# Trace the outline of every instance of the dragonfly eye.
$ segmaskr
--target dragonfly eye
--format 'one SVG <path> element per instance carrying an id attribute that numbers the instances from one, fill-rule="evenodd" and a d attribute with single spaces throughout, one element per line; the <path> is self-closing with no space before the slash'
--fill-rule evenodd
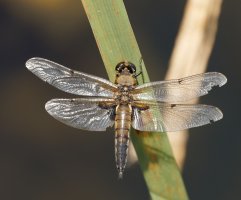
<path id="1" fill-rule="evenodd" d="M 124 62 L 120 62 L 122 63 L 118 63 L 116 66 L 115 70 L 119 72 L 123 71 L 123 70 L 125 67 Z"/>
<path id="2" fill-rule="evenodd" d="M 129 62 L 129 66 L 127 67 L 130 73 L 133 74 L 136 72 L 136 68 L 134 64 L 130 63 Z"/>

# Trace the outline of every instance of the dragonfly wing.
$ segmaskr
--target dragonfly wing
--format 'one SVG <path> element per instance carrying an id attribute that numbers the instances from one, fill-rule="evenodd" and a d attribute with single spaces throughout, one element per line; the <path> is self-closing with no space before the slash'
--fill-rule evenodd
<path id="1" fill-rule="evenodd" d="M 213 86 L 218 86 L 220 87 L 226 83 L 227 81 L 226 77 L 222 74 L 217 72 L 210 72 L 206 73 L 200 74 L 179 79 L 175 79 L 171 80 L 154 82 L 144 84 L 137 87 L 133 91 L 133 95 L 134 99 L 139 100 L 150 100 L 164 102 L 181 102 L 190 100 L 207 94 L 211 90 Z"/>
<path id="2" fill-rule="evenodd" d="M 106 97 L 110 98 L 114 97 L 114 93 L 117 89 L 117 86 L 109 81 L 95 76 L 76 71 L 70 69 L 58 64 L 48 60 L 41 58 L 32 58 L 26 62 L 26 67 L 41 79 L 61 90 L 70 93 L 78 95 L 87 96 L 93 96 Z"/>
<path id="3" fill-rule="evenodd" d="M 148 108 L 144 110 L 137 107 L 133 107 L 133 117 L 132 124 L 133 128 L 142 131 L 147 131 L 170 132 L 182 130 L 200 126 L 211 123 L 212 121 L 216 121 L 222 119 L 223 115 L 221 111 L 216 107 L 211 106 L 207 105 L 197 104 L 193 105 L 177 104 L 157 103 L 143 102 L 143 105 L 146 105 Z"/>
<path id="4" fill-rule="evenodd" d="M 91 99 L 78 98 L 76 99 L 53 99 L 47 102 L 45 106 L 47 112 L 51 115 L 56 119 L 68 125 L 79 129 L 95 131 L 105 131 L 107 127 L 113 126 L 114 122 L 114 111 L 115 113 L 114 107 L 104 108 L 100 104 L 107 103 L 113 103 L 113 100 L 109 99 L 99 99 L 101 98 Z"/>

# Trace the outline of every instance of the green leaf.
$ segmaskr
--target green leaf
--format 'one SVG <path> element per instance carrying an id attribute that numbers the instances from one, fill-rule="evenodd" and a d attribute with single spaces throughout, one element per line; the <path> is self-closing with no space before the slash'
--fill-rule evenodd
<path id="1" fill-rule="evenodd" d="M 142 57 L 126 12 L 126 10 L 122 0 L 82 0 L 83 5 L 86 12 L 99 49 L 110 80 L 114 82 L 115 76 L 115 67 L 117 63 L 126 60 L 135 64 L 137 68 L 137 72 L 142 71 L 143 75 L 138 77 L 138 82 L 141 83 L 150 81 L 143 61 L 140 67 L 140 61 Z M 184 200 L 188 198 L 180 173 L 175 160 L 166 134 L 162 133 L 139 132 L 139 131 L 132 130 L 131 136 L 135 149 L 137 153 L 140 166 L 143 172 L 144 177 L 152 199 L 154 200 L 171 199 Z"/>

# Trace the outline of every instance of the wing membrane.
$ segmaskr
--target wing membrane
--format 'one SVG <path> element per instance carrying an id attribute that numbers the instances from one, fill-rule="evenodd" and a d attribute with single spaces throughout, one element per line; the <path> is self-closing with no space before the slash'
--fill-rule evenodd
<path id="1" fill-rule="evenodd" d="M 144 84 L 137 87 L 133 92 L 133 97 L 137 100 L 145 100 L 165 102 L 181 102 L 185 101 L 205 95 L 211 90 L 213 86 L 218 86 L 220 87 L 226 83 L 227 79 L 223 74 L 216 72 L 210 72 L 206 73 L 200 74 L 179 79 L 175 79 L 171 80 L 154 82 Z"/>
<path id="2" fill-rule="evenodd" d="M 56 119 L 70 126 L 81 129 L 95 131 L 105 131 L 107 127 L 113 126 L 114 122 L 114 108 L 105 109 L 98 104 L 105 102 L 113 103 L 111 99 L 100 99 L 98 98 L 94 99 L 90 99 L 78 98 L 76 99 L 53 99 L 47 102 L 45 106 L 47 112 L 51 115 Z"/>
<path id="3" fill-rule="evenodd" d="M 134 107 L 133 112 L 133 118 L 132 125 L 135 129 L 143 131 L 151 131 L 170 132 L 182 130 L 200 126 L 211 123 L 212 121 L 216 121 L 222 119 L 223 115 L 221 111 L 216 107 L 211 106 L 207 105 L 198 104 L 194 105 L 176 104 L 157 103 L 153 103 L 143 102 L 143 104 L 149 106 L 149 109 L 143 110 L 137 109 L 139 108 Z"/>
<path id="4" fill-rule="evenodd" d="M 41 58 L 32 58 L 26 62 L 26 67 L 41 79 L 45 81 L 59 89 L 66 92 L 78 95 L 89 96 L 109 97 L 110 98 L 114 96 L 114 93 L 117 89 L 116 85 L 104 79 L 91 75 L 76 71 L 70 69 L 48 60 Z"/>

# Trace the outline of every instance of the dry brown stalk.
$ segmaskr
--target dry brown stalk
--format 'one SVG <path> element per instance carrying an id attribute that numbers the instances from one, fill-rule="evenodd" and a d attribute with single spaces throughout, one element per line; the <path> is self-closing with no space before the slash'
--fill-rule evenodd
<path id="1" fill-rule="evenodd" d="M 208 62 L 213 46 L 215 39 L 222 2 L 222 0 L 189 0 L 186 6 L 183 19 L 181 23 L 180 29 L 176 40 L 173 52 L 171 57 L 169 66 L 168 71 L 166 75 L 166 79 L 171 79 L 183 77 L 205 72 L 207 67 Z M 183 166 L 183 162 L 185 158 L 186 149 L 186 145 L 188 137 L 187 131 L 181 131 L 177 133 L 170 133 L 168 134 L 174 153 L 175 157 L 180 168 L 184 167 Z M 199 100 L 195 100 L 195 101 L 191 103 L 195 103 Z"/>

